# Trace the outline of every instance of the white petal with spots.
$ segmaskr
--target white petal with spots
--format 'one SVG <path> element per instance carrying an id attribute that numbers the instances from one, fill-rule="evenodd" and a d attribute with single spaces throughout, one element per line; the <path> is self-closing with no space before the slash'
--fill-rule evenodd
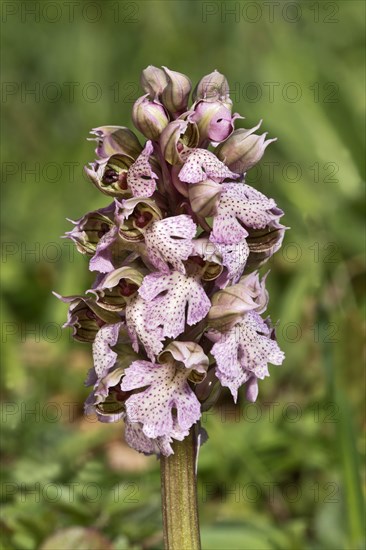
<path id="1" fill-rule="evenodd" d="M 215 243 L 215 246 L 222 258 L 222 263 L 227 269 L 227 273 L 223 273 L 217 280 L 217 283 L 220 288 L 224 288 L 229 284 L 236 284 L 242 275 L 250 252 L 249 247 L 245 239 L 241 241 L 234 244 L 223 244 Z"/>
<path id="2" fill-rule="evenodd" d="M 253 376 L 260 379 L 269 376 L 268 367 L 268 362 L 277 365 L 281 365 L 284 359 L 284 354 L 280 349 L 276 341 L 271 338 L 271 330 L 259 315 L 255 312 L 250 312 L 245 315 L 242 321 L 234 326 L 227 332 L 222 334 L 211 350 L 212 355 L 214 356 L 217 364 L 216 374 L 223 386 L 228 386 L 236 402 L 239 387 Z"/>
<path id="3" fill-rule="evenodd" d="M 150 316 L 149 311 L 149 304 L 142 298 L 138 294 L 127 304 L 125 312 L 128 333 L 131 339 L 133 348 L 136 353 L 139 351 L 139 343 L 140 341 L 149 358 L 153 361 L 156 355 L 162 351 L 163 347 L 162 341 L 163 337 L 161 329 L 157 328 L 153 331 L 150 330 L 148 321 Z"/>
<path id="4" fill-rule="evenodd" d="M 201 417 L 200 403 L 190 387 L 187 380 L 190 370 L 172 363 L 160 365 L 144 361 L 135 361 L 125 372 L 121 387 L 123 391 L 129 391 L 141 388 L 147 388 L 129 397 L 126 402 L 126 413 L 130 422 L 140 422 L 143 426 L 143 431 L 146 436 L 153 439 L 163 436 L 173 437 L 177 430 L 182 435 L 187 435 L 190 428 Z"/>
<path id="5" fill-rule="evenodd" d="M 210 308 L 211 303 L 204 290 L 200 282 L 194 277 L 185 275 L 177 271 L 173 271 L 168 274 L 158 273 L 153 273 L 145 277 L 142 285 L 139 289 L 140 296 L 149 303 L 147 326 L 152 331 L 160 330 L 163 337 L 168 337 L 175 338 L 185 330 L 185 321 L 191 326 L 202 320 L 207 314 Z"/>
<path id="6" fill-rule="evenodd" d="M 95 371 L 99 379 L 100 378 L 106 376 L 110 368 L 115 364 L 117 357 L 117 353 L 110 348 L 117 344 L 120 329 L 124 324 L 123 322 L 117 323 L 108 325 L 104 325 L 97 333 L 92 347 L 93 351 L 93 359 Z"/>
<path id="7" fill-rule="evenodd" d="M 241 241 L 249 234 L 243 226 L 255 229 L 261 229 L 280 218 L 283 212 L 277 208 L 274 200 L 267 197 L 258 191 L 245 184 L 241 183 L 230 182 L 222 185 L 222 193 L 217 208 L 217 214 L 214 218 L 213 229 L 211 236 L 211 241 L 223 244 L 233 244 Z"/>
<path id="8" fill-rule="evenodd" d="M 155 454 L 159 455 L 170 456 L 173 452 L 171 445 L 172 439 L 167 436 L 163 436 L 152 439 L 146 436 L 143 431 L 141 423 L 132 423 L 125 419 L 125 440 L 128 445 L 138 451 L 148 455 Z"/>
<path id="9" fill-rule="evenodd" d="M 181 260 L 187 260 L 192 251 L 193 247 L 192 239 L 194 238 L 196 231 L 196 226 L 190 216 L 186 215 L 181 215 L 154 222 L 144 234 L 147 249 L 149 257 L 153 265 L 159 270 L 166 273 L 169 272 L 169 264 L 178 271 L 185 273 L 185 267 Z"/>
<path id="10" fill-rule="evenodd" d="M 193 151 L 181 154 L 185 162 L 179 173 L 179 178 L 182 182 L 191 183 L 197 183 L 205 181 L 209 178 L 217 182 L 221 182 L 225 179 L 230 178 L 236 178 L 240 175 L 231 172 L 227 166 L 222 162 L 212 153 L 204 149 L 194 149 Z"/>
<path id="11" fill-rule="evenodd" d="M 154 192 L 156 188 L 156 179 L 159 177 L 153 172 L 149 163 L 149 157 L 153 151 L 153 146 L 151 141 L 147 141 L 144 149 L 135 162 L 129 169 L 127 173 L 127 183 L 134 197 L 150 197 Z"/>
<path id="12" fill-rule="evenodd" d="M 90 271 L 97 271 L 101 273 L 107 273 L 113 270 L 114 268 L 112 261 L 112 248 L 115 243 L 117 239 L 118 234 L 118 230 L 117 226 L 113 226 L 111 230 L 104 235 L 100 240 L 96 248 L 95 254 L 91 259 L 89 265 Z"/>

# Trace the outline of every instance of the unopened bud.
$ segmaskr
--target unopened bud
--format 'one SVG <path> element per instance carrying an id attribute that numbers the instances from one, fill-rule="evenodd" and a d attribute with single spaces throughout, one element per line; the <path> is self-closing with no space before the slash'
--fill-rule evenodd
<path id="1" fill-rule="evenodd" d="M 172 71 L 165 67 L 163 67 L 168 79 L 168 83 L 162 93 L 162 102 L 172 116 L 176 118 L 187 110 L 189 94 L 191 90 L 191 80 L 185 75 L 176 71 Z"/>
<path id="2" fill-rule="evenodd" d="M 148 94 L 151 99 L 158 99 L 167 85 L 168 83 L 168 79 L 164 71 L 161 69 L 151 65 L 142 71 L 141 80 L 140 80 L 143 90 Z"/>
<path id="3" fill-rule="evenodd" d="M 259 128 L 261 121 L 257 126 L 251 129 L 241 129 L 235 130 L 225 142 L 219 145 L 215 152 L 219 159 L 225 162 L 229 168 L 237 172 L 244 173 L 257 163 L 262 157 L 267 146 L 278 138 L 266 140 L 267 133 L 260 135 L 252 133 Z"/>
<path id="4" fill-rule="evenodd" d="M 229 86 L 227 78 L 216 70 L 211 73 L 203 77 L 197 85 L 193 93 L 193 101 L 204 99 L 213 101 L 220 100 L 225 100 L 225 101 L 229 99 Z"/>
<path id="5" fill-rule="evenodd" d="M 153 140 L 157 140 L 163 130 L 167 125 L 169 121 L 167 114 L 162 104 L 156 100 L 150 100 L 147 94 L 137 100 L 134 104 L 132 112 L 132 117 L 135 127 L 147 138 Z"/>

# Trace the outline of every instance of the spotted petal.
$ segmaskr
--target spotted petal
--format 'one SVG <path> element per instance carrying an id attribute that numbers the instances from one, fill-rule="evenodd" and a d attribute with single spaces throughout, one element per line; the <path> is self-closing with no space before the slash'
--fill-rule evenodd
<path id="1" fill-rule="evenodd" d="M 163 335 L 160 328 L 155 328 L 152 332 L 149 320 L 150 319 L 149 304 L 138 295 L 127 304 L 125 312 L 127 327 L 132 342 L 132 346 L 135 352 L 139 352 L 139 343 L 140 341 L 149 358 L 153 361 L 156 355 L 163 349 L 163 345 L 161 342 L 163 339 Z"/>
<path id="2" fill-rule="evenodd" d="M 118 236 L 118 227 L 114 225 L 109 232 L 104 235 L 100 240 L 96 248 L 95 254 L 91 259 L 89 265 L 90 271 L 97 271 L 101 273 L 107 273 L 113 270 L 114 266 L 112 262 L 112 246 L 116 243 Z"/>
<path id="3" fill-rule="evenodd" d="M 115 363 L 117 358 L 117 353 L 111 349 L 111 348 L 117 344 L 119 332 L 124 323 L 122 322 L 113 324 L 105 325 L 98 331 L 93 344 L 93 358 L 95 371 L 98 377 L 99 378 L 105 376 Z"/>
<path id="4" fill-rule="evenodd" d="M 255 312 L 248 312 L 242 320 L 227 332 L 220 335 L 216 333 L 211 333 L 211 339 L 217 340 L 211 351 L 217 363 L 216 374 L 222 385 L 229 388 L 236 403 L 238 388 L 253 376 L 260 379 L 269 376 L 267 362 L 277 365 L 281 365 L 285 355 L 280 349 L 276 341 L 272 338 L 272 332 L 267 323 Z M 256 394 L 252 391 L 251 396 Z"/>
<path id="5" fill-rule="evenodd" d="M 145 233 L 145 241 L 149 257 L 152 264 L 159 270 L 168 273 L 169 271 L 169 264 L 178 271 L 185 274 L 185 268 L 181 260 L 187 260 L 191 253 L 193 248 L 192 240 L 196 232 L 196 226 L 190 216 L 186 215 L 181 215 L 168 218 L 153 223 Z"/>
<path id="6" fill-rule="evenodd" d="M 149 162 L 149 158 L 153 151 L 153 146 L 151 141 L 147 141 L 143 150 L 137 159 L 127 172 L 127 183 L 134 197 L 150 197 L 154 192 L 156 188 L 156 181 L 158 177 L 152 170 Z"/>
<path id="7" fill-rule="evenodd" d="M 221 256 L 222 258 L 222 263 L 227 269 L 225 274 L 225 272 L 220 275 L 216 282 L 219 288 L 224 288 L 229 284 L 236 284 L 242 275 L 250 252 L 249 247 L 245 239 L 235 244 L 223 244 L 215 243 L 215 247 Z"/>
<path id="8" fill-rule="evenodd" d="M 187 276 L 177 271 L 173 271 L 167 274 L 157 273 L 153 273 L 145 277 L 139 291 L 140 296 L 149 303 L 148 327 L 153 331 L 159 330 L 159 336 L 175 338 L 185 330 L 185 321 L 191 326 L 202 320 L 207 314 L 210 308 L 211 303 L 199 281 L 194 276 Z"/>
<path id="9" fill-rule="evenodd" d="M 173 454 L 173 451 L 171 445 L 172 439 L 167 436 L 162 436 L 152 439 L 146 436 L 142 429 L 142 423 L 131 423 L 126 417 L 125 422 L 125 440 L 128 445 L 138 451 L 147 455 L 155 454 L 160 455 L 169 456 Z"/>
<path id="10" fill-rule="evenodd" d="M 182 182 L 191 183 L 197 183 L 205 181 L 209 178 L 216 182 L 221 182 L 227 178 L 233 178 L 235 179 L 240 176 L 230 171 L 226 165 L 222 162 L 212 153 L 204 149 L 195 149 L 191 152 L 185 154 L 186 158 L 184 158 L 185 162 L 179 173 L 179 178 Z"/>
<path id="11" fill-rule="evenodd" d="M 129 397 L 126 402 L 126 410 L 129 421 L 142 423 L 144 433 L 147 437 L 154 438 L 165 436 L 173 437 L 176 430 L 187 435 L 190 428 L 201 417 L 200 403 L 190 387 L 187 380 L 191 369 L 187 369 L 184 365 L 171 362 L 161 365 L 144 361 L 134 361 L 126 371 L 121 385 L 122 391 L 127 391 L 145 388 L 146 389 Z"/>
<path id="12" fill-rule="evenodd" d="M 214 218 L 211 240 L 221 244 L 237 244 L 249 235 L 244 226 L 255 229 L 260 229 L 265 227 L 282 216 L 283 212 L 277 208 L 274 200 L 269 198 L 246 184 L 231 182 L 222 184 L 222 193 L 217 208 L 217 214 Z"/>

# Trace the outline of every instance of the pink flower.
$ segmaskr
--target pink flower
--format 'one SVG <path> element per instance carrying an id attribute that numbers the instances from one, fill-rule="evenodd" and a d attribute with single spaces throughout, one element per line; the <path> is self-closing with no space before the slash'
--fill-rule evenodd
<path id="1" fill-rule="evenodd" d="M 97 277 L 85 296 L 58 297 L 70 305 L 66 326 L 72 327 L 74 339 L 93 344 L 93 365 L 86 382 L 93 388 L 86 402 L 86 412 L 96 414 L 101 422 L 125 421 L 125 441 L 139 452 L 168 456 L 173 453 L 172 442 L 185 438 L 207 408 L 214 402 L 221 387 L 228 387 L 236 401 L 239 388 L 246 383 L 248 400 L 256 401 L 259 381 L 269 375 L 268 364 L 280 365 L 284 358 L 268 320 L 261 319 L 269 301 L 264 277 L 260 278 L 256 270 L 280 248 L 286 228 L 279 222 L 283 214 L 273 200 L 245 183 L 245 174 L 263 155 L 270 141 L 254 132 L 260 127 L 234 130 L 239 114 L 233 114 L 228 81 L 216 70 L 201 79 L 193 93 L 193 105 L 189 105 L 191 82 L 187 75 L 165 68 L 149 66 L 142 73 L 141 84 L 145 94 L 136 101 L 132 110 L 133 123 L 147 139 L 143 147 L 132 131 L 122 126 L 102 126 L 93 130 L 97 157 L 86 169 L 89 179 L 104 196 L 113 197 L 113 203 L 82 216 L 65 236 L 75 243 L 78 251 L 90 257 L 89 268 Z"/>

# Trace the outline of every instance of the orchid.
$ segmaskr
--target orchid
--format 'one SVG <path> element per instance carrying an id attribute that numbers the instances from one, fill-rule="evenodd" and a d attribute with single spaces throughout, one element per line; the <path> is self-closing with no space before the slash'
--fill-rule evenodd
<path id="1" fill-rule="evenodd" d="M 234 129 L 235 123 L 243 117 L 233 112 L 227 79 L 217 71 L 203 77 L 193 92 L 193 104 L 189 107 L 191 81 L 186 75 L 168 69 L 149 66 L 142 73 L 141 84 L 145 93 L 135 102 L 132 112 L 133 124 L 147 140 L 143 145 L 132 131 L 122 126 L 105 126 L 92 130 L 98 158 L 85 169 L 89 179 L 109 200 L 108 204 L 81 217 L 65 236 L 75 243 L 78 251 L 90 257 L 89 270 L 97 275 L 94 283 L 84 296 L 58 297 L 70 305 L 67 326 L 72 326 L 75 339 L 93 343 L 93 366 L 86 383 L 94 387 L 86 403 L 86 411 L 95 413 L 102 422 L 124 421 L 126 442 L 139 452 L 171 458 L 178 442 L 182 442 L 194 432 L 197 437 L 202 410 L 214 402 L 210 390 L 230 391 L 235 402 L 245 385 L 247 399 L 254 401 L 258 394 L 258 382 L 270 375 L 268 364 L 281 365 L 285 356 L 278 346 L 270 319 L 262 317 L 268 305 L 268 294 L 265 288 L 266 274 L 261 278 L 258 270 L 281 246 L 286 228 L 280 221 L 283 213 L 274 200 L 246 183 L 246 172 L 262 158 L 267 146 L 276 140 L 255 133 L 261 123 L 249 129 Z"/>

